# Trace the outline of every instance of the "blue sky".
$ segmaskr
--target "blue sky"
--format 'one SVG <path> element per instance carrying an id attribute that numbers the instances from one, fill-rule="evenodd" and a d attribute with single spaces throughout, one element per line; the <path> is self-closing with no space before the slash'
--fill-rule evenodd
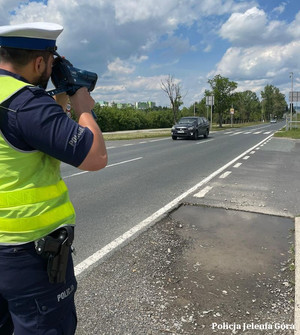
<path id="1" fill-rule="evenodd" d="M 119 102 L 154 101 L 158 105 L 169 105 L 168 98 L 161 89 L 161 81 L 172 75 L 181 86 L 184 97 L 184 107 L 202 99 L 205 89 L 209 89 L 208 80 L 219 74 L 238 83 L 237 91 L 252 90 L 260 96 L 260 92 L 268 83 L 277 87 L 287 96 L 291 88 L 290 72 L 293 72 L 294 91 L 300 90 L 300 0 L 255 0 L 251 1 L 225 0 L 63 0 L 34 1 L 0 0 L 0 24 L 4 25 L 38 21 L 59 22 L 65 29 L 58 39 L 58 51 L 72 62 L 74 66 L 96 72 L 99 78 L 92 95 L 97 102 L 101 100 Z"/>

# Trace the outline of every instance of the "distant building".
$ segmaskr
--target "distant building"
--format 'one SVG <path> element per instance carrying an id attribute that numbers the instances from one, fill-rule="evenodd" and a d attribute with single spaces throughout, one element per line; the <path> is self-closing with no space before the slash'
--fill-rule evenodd
<path id="1" fill-rule="evenodd" d="M 109 102 L 102 100 L 98 101 L 98 102 L 101 107 L 114 107 L 119 109 L 126 108 L 135 108 L 141 110 L 151 109 L 157 106 L 155 102 L 148 101 L 146 102 L 136 102 L 135 105 L 134 105 L 130 103 L 123 103 Z"/>
<path id="2" fill-rule="evenodd" d="M 105 107 L 109 106 L 109 102 L 108 102 L 101 100 L 100 99 L 99 104 L 101 107 Z"/>
<path id="3" fill-rule="evenodd" d="M 149 101 L 147 102 L 150 109 L 152 109 L 152 108 L 156 107 L 156 103 L 155 102 L 151 102 Z"/>
<path id="4" fill-rule="evenodd" d="M 135 104 L 135 108 L 138 109 L 144 110 L 147 109 L 151 109 L 155 107 L 156 106 L 155 102 L 148 101 L 146 102 L 136 102 Z"/>
<path id="5" fill-rule="evenodd" d="M 116 106 L 118 109 L 133 108 L 134 106 L 132 104 L 128 103 L 117 103 Z"/>

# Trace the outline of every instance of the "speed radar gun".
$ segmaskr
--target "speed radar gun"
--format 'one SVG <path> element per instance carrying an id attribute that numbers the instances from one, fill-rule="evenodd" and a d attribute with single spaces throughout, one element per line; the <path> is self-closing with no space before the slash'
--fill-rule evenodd
<path id="1" fill-rule="evenodd" d="M 51 79 L 55 88 L 47 93 L 52 96 L 61 93 L 66 92 L 70 96 L 76 93 L 77 90 L 82 87 L 86 87 L 90 93 L 95 87 L 98 77 L 96 73 L 76 68 L 66 59 L 62 57 L 56 52 L 55 53 L 57 57 L 54 61 L 52 69 Z"/>

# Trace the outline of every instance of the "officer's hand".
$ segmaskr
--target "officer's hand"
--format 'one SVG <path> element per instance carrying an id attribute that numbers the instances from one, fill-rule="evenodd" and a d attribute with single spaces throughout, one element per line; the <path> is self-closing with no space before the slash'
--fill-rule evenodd
<path id="1" fill-rule="evenodd" d="M 78 89 L 74 95 L 70 96 L 70 100 L 71 104 L 76 116 L 78 117 L 83 113 L 87 112 L 90 113 L 93 108 L 95 104 L 95 102 L 88 91 L 86 87 L 81 87 L 83 88 Z"/>
<path id="2" fill-rule="evenodd" d="M 66 113 L 66 110 L 68 102 L 69 97 L 68 96 L 66 93 L 61 93 L 56 95 L 55 94 L 54 98 L 59 105 L 61 105 L 61 106 Z"/>

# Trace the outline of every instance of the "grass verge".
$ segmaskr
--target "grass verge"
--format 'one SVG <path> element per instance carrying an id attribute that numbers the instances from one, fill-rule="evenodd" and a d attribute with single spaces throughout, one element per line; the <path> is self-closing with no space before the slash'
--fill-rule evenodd
<path id="1" fill-rule="evenodd" d="M 106 133 L 103 134 L 104 140 L 125 140 L 138 139 L 149 138 L 166 137 L 170 137 L 171 135 L 170 129 L 165 129 L 167 130 L 162 130 L 154 131 L 156 130 L 146 131 L 142 131 L 124 132 L 125 133 L 120 132 L 105 134 Z"/>
<path id="2" fill-rule="evenodd" d="M 283 127 L 282 129 L 274 134 L 274 137 L 282 137 L 296 139 L 300 139 L 300 129 L 298 128 L 294 128 L 290 130 L 285 131 Z"/>

